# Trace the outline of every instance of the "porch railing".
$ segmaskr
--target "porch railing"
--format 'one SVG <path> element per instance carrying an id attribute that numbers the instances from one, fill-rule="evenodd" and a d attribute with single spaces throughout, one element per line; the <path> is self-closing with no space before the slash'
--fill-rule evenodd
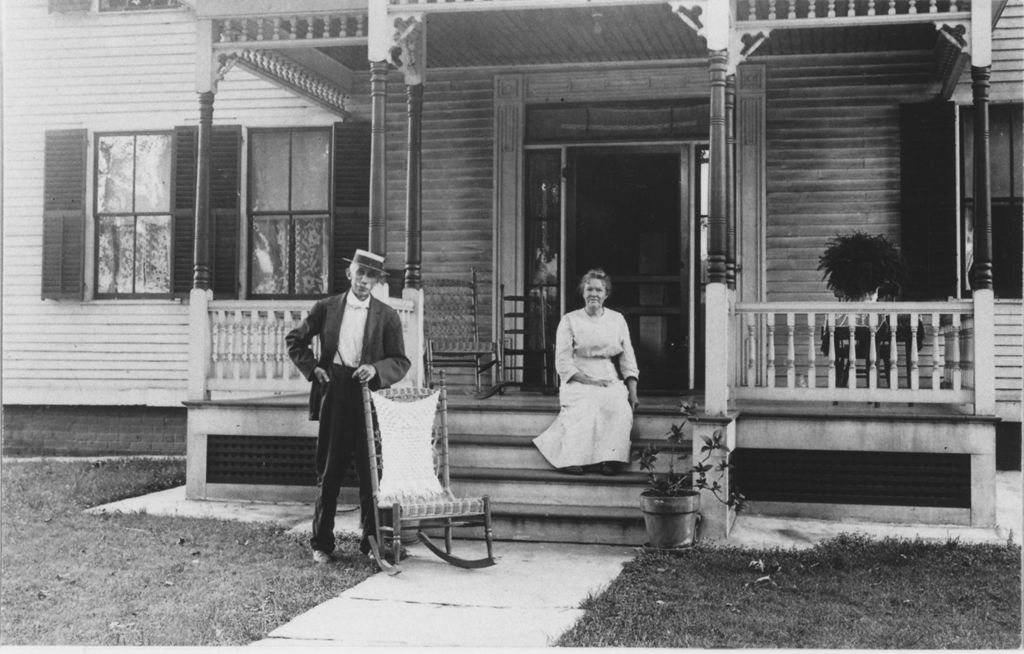
<path id="1" fill-rule="evenodd" d="M 308 383 L 290 360 L 284 336 L 304 319 L 312 302 L 308 300 L 257 301 L 253 300 L 214 300 L 205 302 L 205 308 L 192 307 L 193 370 L 190 381 L 190 398 L 205 399 L 212 397 L 247 397 L 288 393 L 300 393 L 308 390 Z M 413 297 L 403 298 L 387 298 L 387 302 L 397 311 L 401 319 L 406 350 L 413 366 L 402 385 L 422 383 L 421 349 L 422 319 L 417 310 L 423 305 Z M 190 300 L 195 306 L 198 296 L 206 297 L 205 293 L 194 293 Z M 313 349 L 319 356 L 319 341 L 314 339 Z"/>
<path id="2" fill-rule="evenodd" d="M 768 21 L 813 21 L 817 19 L 891 17 L 909 17 L 941 14 L 946 17 L 969 17 L 971 4 L 969 0 L 768 0 L 735 0 L 737 20 L 741 22 Z"/>
<path id="3" fill-rule="evenodd" d="M 969 301 L 943 302 L 847 303 L 834 302 L 740 303 L 735 306 L 734 323 L 739 342 L 734 388 L 737 399 L 766 400 L 895 402 L 961 404 L 974 402 L 974 304 Z"/>

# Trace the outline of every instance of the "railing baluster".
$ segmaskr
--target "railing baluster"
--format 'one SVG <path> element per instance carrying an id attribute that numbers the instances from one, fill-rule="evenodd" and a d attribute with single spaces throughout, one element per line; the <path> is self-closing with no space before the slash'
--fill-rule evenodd
<path id="1" fill-rule="evenodd" d="M 910 362 L 910 388 L 917 391 L 920 387 L 918 352 L 917 343 L 917 332 L 916 327 L 918 323 L 918 313 L 910 313 L 910 329 L 909 350 L 908 354 Z"/>
<path id="2" fill-rule="evenodd" d="M 847 360 L 848 369 L 849 373 L 847 379 L 847 388 L 851 389 L 855 389 L 857 385 L 856 379 L 857 375 L 856 338 L 856 314 L 852 313 L 847 313 L 847 324 L 849 332 L 849 348 Z"/>
<path id="3" fill-rule="evenodd" d="M 908 14 L 916 14 L 918 13 L 916 4 L 916 0 L 909 0 Z"/>
<path id="4" fill-rule="evenodd" d="M 898 313 L 892 312 L 888 317 L 890 332 L 889 372 L 889 389 L 899 389 L 898 344 L 897 332 L 898 320 Z"/>
<path id="5" fill-rule="evenodd" d="M 769 0 L 768 19 L 771 20 L 776 20 L 776 8 L 777 0 Z"/>
<path id="6" fill-rule="evenodd" d="M 766 386 L 769 388 L 775 388 L 775 353 L 774 332 L 775 334 L 774 322 L 776 313 L 768 313 L 766 317 L 767 358 L 767 363 Z"/>
<path id="7" fill-rule="evenodd" d="M 787 339 L 786 378 L 786 387 L 791 389 L 796 387 L 796 364 L 795 341 L 795 314 L 789 311 L 786 315 Z"/>
<path id="8" fill-rule="evenodd" d="M 812 19 L 816 17 L 816 0 L 808 0 L 808 12 L 806 17 Z"/>
<path id="9" fill-rule="evenodd" d="M 867 7 L 868 5 L 867 14 L 869 16 L 876 16 L 876 4 L 877 0 L 867 0 Z"/>
<path id="10" fill-rule="evenodd" d="M 826 314 L 826 337 L 828 345 L 827 389 L 836 389 L 836 345 L 834 333 L 837 315 L 833 313 Z"/>
<path id="11" fill-rule="evenodd" d="M 896 0 L 889 0 L 888 15 L 895 15 L 896 13 Z"/>
<path id="12" fill-rule="evenodd" d="M 937 0 L 930 0 L 929 7 L 929 13 L 936 13 L 938 12 L 937 5 Z"/>
<path id="13" fill-rule="evenodd" d="M 868 388 L 873 389 L 877 388 L 877 359 L 876 346 L 877 338 L 876 334 L 877 326 L 877 315 L 873 312 L 868 314 L 868 331 L 869 335 L 868 350 L 867 375 Z"/>
<path id="14" fill-rule="evenodd" d="M 932 390 L 937 390 L 941 389 L 942 370 L 943 366 L 942 353 L 939 341 L 939 326 L 941 318 L 941 314 L 933 313 L 930 318 L 930 323 L 928 331 L 932 336 L 931 340 L 932 346 L 932 369 L 931 386 Z"/>
<path id="15" fill-rule="evenodd" d="M 757 347 L 755 333 L 755 327 L 756 315 L 746 315 L 745 319 L 747 335 L 746 350 L 746 375 L 745 386 L 752 387 L 756 385 L 756 359 Z"/>
<path id="16" fill-rule="evenodd" d="M 832 18 L 836 16 L 836 0 L 828 0 L 827 5 L 827 17 Z"/>
<path id="17" fill-rule="evenodd" d="M 796 0 L 787 0 L 788 8 L 788 12 L 787 17 L 789 20 L 793 20 L 797 18 L 796 9 Z"/>
<path id="18" fill-rule="evenodd" d="M 807 314 L 808 336 L 808 357 L 807 380 L 807 387 L 812 389 L 816 387 L 816 326 L 815 313 L 810 312 Z"/>
<path id="19" fill-rule="evenodd" d="M 951 355 L 947 352 L 947 359 L 952 371 L 953 385 L 953 389 L 958 391 L 962 389 L 961 350 L 960 346 L 961 324 L 960 314 L 956 313 L 953 316 L 951 334 L 952 338 Z"/>
<path id="20" fill-rule="evenodd" d="M 211 373 L 213 377 L 218 379 L 223 376 L 222 355 L 222 346 L 221 341 L 223 333 L 223 319 L 222 312 L 218 311 L 209 311 L 212 332 L 211 341 L 211 356 L 212 368 Z"/>
<path id="21" fill-rule="evenodd" d="M 757 0 L 748 0 L 748 20 L 758 20 L 757 9 Z"/>
<path id="22" fill-rule="evenodd" d="M 847 17 L 852 17 L 856 16 L 856 0 L 848 0 Z M 870 2 L 870 0 L 867 1 Z"/>

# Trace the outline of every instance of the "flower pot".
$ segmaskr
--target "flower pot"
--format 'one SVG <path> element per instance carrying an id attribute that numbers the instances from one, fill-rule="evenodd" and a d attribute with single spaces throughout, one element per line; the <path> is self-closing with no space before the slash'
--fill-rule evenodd
<path id="1" fill-rule="evenodd" d="M 692 546 L 696 539 L 696 533 L 700 518 L 700 494 L 696 490 L 686 494 L 677 496 L 668 496 L 641 494 L 640 501 L 648 539 L 647 546 L 660 549 L 668 549 Z"/>

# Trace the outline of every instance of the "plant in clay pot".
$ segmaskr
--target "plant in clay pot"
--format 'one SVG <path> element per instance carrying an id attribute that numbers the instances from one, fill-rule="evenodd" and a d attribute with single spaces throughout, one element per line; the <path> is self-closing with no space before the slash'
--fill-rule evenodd
<path id="1" fill-rule="evenodd" d="M 873 301 L 883 287 L 892 289 L 894 296 L 904 283 L 905 269 L 898 248 L 884 234 L 873 235 L 862 232 L 837 235 L 826 241 L 826 248 L 819 259 L 818 270 L 824 271 L 823 278 L 829 289 L 841 300 L 854 302 Z"/>
<path id="2" fill-rule="evenodd" d="M 730 451 L 725 442 L 724 432 L 719 428 L 709 436 L 702 436 L 703 444 L 700 448 L 702 458 L 688 465 L 679 465 L 691 458 L 691 453 L 681 451 L 687 424 L 698 422 L 696 405 L 683 402 L 680 409 L 682 417 L 681 422 L 671 425 L 665 437 L 670 447 L 666 450 L 650 443 L 637 454 L 639 467 L 648 474 L 647 488 L 641 493 L 640 501 L 648 537 L 648 546 L 660 549 L 668 549 L 690 546 L 694 543 L 699 525 L 701 490 L 707 490 L 721 503 L 739 510 L 744 496 L 733 490 L 727 491 L 722 484 L 723 478 L 731 466 L 729 462 Z M 658 458 L 664 452 L 667 456 L 667 470 L 658 472 Z M 722 455 L 717 463 L 709 462 L 715 455 Z"/>

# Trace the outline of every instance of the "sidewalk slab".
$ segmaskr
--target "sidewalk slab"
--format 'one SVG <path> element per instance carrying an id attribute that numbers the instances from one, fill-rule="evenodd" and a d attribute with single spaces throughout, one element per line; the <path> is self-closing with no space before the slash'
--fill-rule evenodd
<path id="1" fill-rule="evenodd" d="M 547 647 L 584 614 L 579 604 L 589 595 L 601 592 L 637 553 L 633 548 L 588 545 L 498 542 L 494 548 L 497 566 L 469 571 L 448 565 L 421 547 L 410 547 L 413 556 L 402 562 L 403 572 L 395 577 L 379 574 L 274 630 L 260 645 L 280 645 L 309 640 L 344 646 L 470 646 Z M 484 553 L 484 543 L 477 541 L 456 541 L 455 552 L 472 558 Z"/>

